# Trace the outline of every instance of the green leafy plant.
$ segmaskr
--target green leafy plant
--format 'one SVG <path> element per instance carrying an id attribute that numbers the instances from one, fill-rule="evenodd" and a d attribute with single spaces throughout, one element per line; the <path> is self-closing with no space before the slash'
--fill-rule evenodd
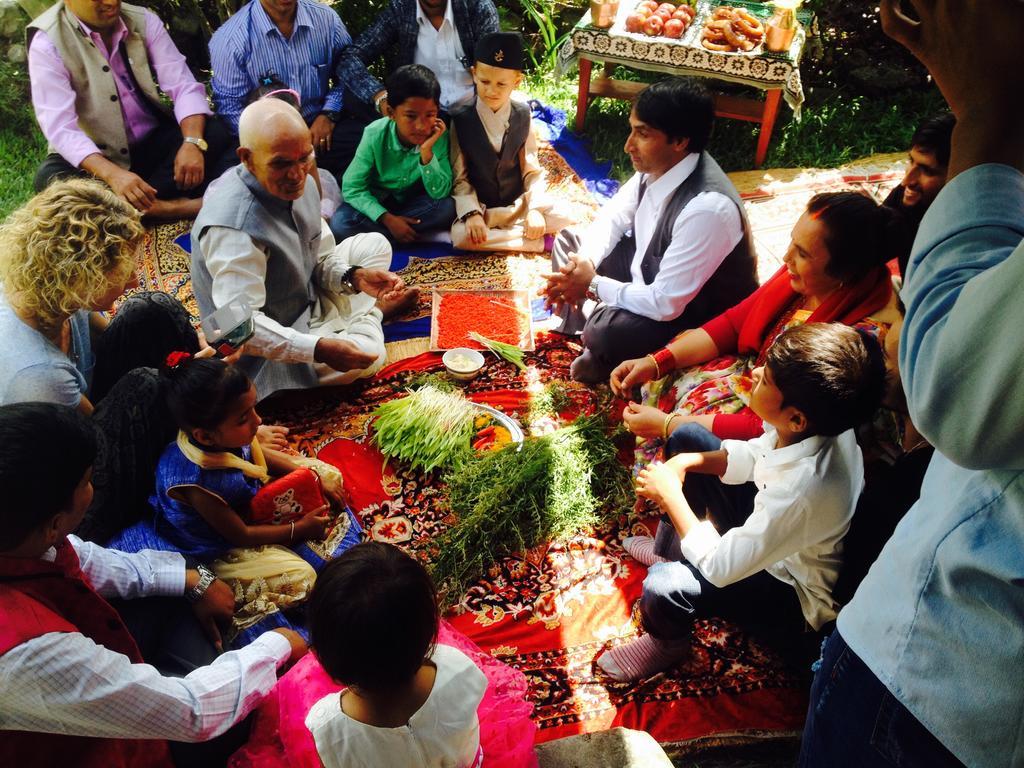
<path id="1" fill-rule="evenodd" d="M 526 372 L 527 368 L 524 362 L 523 351 L 516 346 L 490 339 L 474 331 L 468 334 L 469 338 L 483 345 L 490 351 L 499 357 L 511 363 L 521 370 Z"/>
<path id="2" fill-rule="evenodd" d="M 527 45 L 527 54 L 534 68 L 536 69 L 553 67 L 557 56 L 558 50 L 571 31 L 571 27 L 560 31 L 557 18 L 556 3 L 551 0 L 519 0 L 524 16 L 524 20 L 529 19 L 536 29 L 535 35 L 538 41 L 535 45 Z"/>
<path id="3" fill-rule="evenodd" d="M 474 405 L 459 393 L 441 391 L 430 384 L 415 390 L 410 390 L 408 395 L 384 403 L 376 409 L 373 441 L 385 456 L 400 459 L 409 463 L 411 467 L 430 472 L 437 467 L 450 465 L 470 450 L 470 440 L 473 429 Z"/>
<path id="4" fill-rule="evenodd" d="M 571 425 L 540 437 L 527 437 L 521 446 L 511 445 L 460 461 L 445 475 L 450 507 L 458 522 L 438 539 L 438 555 L 433 559 L 432 574 L 448 605 L 457 602 L 469 587 L 500 557 L 520 552 L 546 541 L 562 541 L 614 515 L 630 509 L 633 499 L 629 472 L 619 460 L 604 415 L 580 417 Z"/>

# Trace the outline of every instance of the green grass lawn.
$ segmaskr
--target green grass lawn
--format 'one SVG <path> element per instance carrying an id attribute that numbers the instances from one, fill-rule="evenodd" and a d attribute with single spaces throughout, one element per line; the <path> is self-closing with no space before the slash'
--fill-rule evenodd
<path id="1" fill-rule="evenodd" d="M 45 143 L 37 128 L 22 125 L 17 127 L 0 126 L 0 220 L 5 219 L 10 212 L 19 206 L 33 194 L 32 183 L 36 169 L 45 155 Z"/>

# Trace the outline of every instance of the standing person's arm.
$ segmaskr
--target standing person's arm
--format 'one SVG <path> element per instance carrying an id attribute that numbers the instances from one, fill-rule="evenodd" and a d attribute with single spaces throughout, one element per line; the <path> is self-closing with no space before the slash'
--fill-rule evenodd
<path id="1" fill-rule="evenodd" d="M 971 468 L 1024 469 L 1024 443 L 1020 438 L 1020 426 L 1024 421 L 1024 380 L 1019 340 L 1024 321 L 1024 306 L 1019 299 L 1024 276 L 1024 173 L 1005 165 L 987 164 L 963 172 L 946 185 L 927 213 L 919 229 L 902 298 L 907 308 L 898 354 L 903 383 L 914 425 L 938 450 L 959 465 Z"/>
<path id="2" fill-rule="evenodd" d="M 911 258 L 902 298 L 908 307 L 900 344 L 900 366 L 912 418 L 922 434 L 952 461 L 970 468 L 1024 468 L 1024 448 L 1018 429 L 1024 418 L 1024 386 L 1018 340 L 1024 317 L 1018 289 L 1024 279 L 1024 122 L 1024 69 L 1020 65 L 1019 29 L 1024 28 L 1024 4 L 1007 0 L 978 0 L 968 12 L 951 0 L 914 4 L 921 21 L 915 23 L 903 16 L 894 0 L 883 0 L 882 11 L 886 32 L 911 50 L 927 67 L 958 118 L 953 137 L 948 182 L 922 220 Z"/>

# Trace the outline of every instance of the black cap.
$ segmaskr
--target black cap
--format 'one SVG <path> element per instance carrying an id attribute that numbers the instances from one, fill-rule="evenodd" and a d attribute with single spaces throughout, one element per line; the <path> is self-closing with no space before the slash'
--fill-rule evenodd
<path id="1" fill-rule="evenodd" d="M 496 67 L 520 71 L 524 70 L 523 41 L 521 35 L 516 32 L 498 32 L 487 34 L 477 42 L 474 53 L 475 61 Z"/>

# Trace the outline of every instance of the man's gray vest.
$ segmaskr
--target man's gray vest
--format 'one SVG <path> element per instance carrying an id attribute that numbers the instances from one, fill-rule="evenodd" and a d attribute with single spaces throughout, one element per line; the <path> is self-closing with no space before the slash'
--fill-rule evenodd
<path id="1" fill-rule="evenodd" d="M 114 74 L 105 58 L 82 28 L 77 19 L 60 0 L 28 25 L 25 34 L 29 46 L 36 31 L 43 31 L 56 48 L 68 73 L 75 96 L 75 109 L 79 126 L 107 159 L 125 168 L 131 165 L 130 150 Z M 146 18 L 142 7 L 123 3 L 120 14 L 129 32 L 121 43 L 122 52 L 145 100 L 153 109 L 173 119 L 173 112 L 162 100 L 152 72 L 145 42 Z M 52 154 L 57 151 L 51 144 L 48 150 Z"/>
<path id="2" fill-rule="evenodd" d="M 693 172 L 676 189 L 665 204 L 657 225 L 641 262 L 641 272 L 646 284 L 651 284 L 660 270 L 661 261 L 672 238 L 672 231 L 678 215 L 699 194 L 710 191 L 722 194 L 735 205 L 740 215 L 743 231 L 741 239 L 686 307 L 682 314 L 672 322 L 679 328 L 696 328 L 743 300 L 758 287 L 756 258 L 752 244 L 751 231 L 742 202 L 734 186 L 714 159 L 703 151 Z M 638 198 L 642 200 L 645 188 L 642 184 Z"/>
<path id="3" fill-rule="evenodd" d="M 519 162 L 520 152 L 526 141 L 530 127 L 530 108 L 524 104 L 513 101 L 507 129 L 500 151 L 495 152 L 477 112 L 475 103 L 453 117 L 457 132 L 459 144 L 466 166 L 468 178 L 474 189 L 480 202 L 488 208 L 493 208 L 511 205 L 524 192 L 522 170 Z"/>
<path id="4" fill-rule="evenodd" d="M 227 172 L 213 194 L 206 199 L 191 232 L 191 273 L 194 292 L 202 317 L 216 310 L 212 298 L 212 282 L 201 243 L 203 233 L 210 227 L 225 227 L 245 232 L 267 256 L 265 285 L 267 301 L 260 311 L 280 324 L 307 334 L 309 330 L 312 307 L 316 297 L 313 279 L 321 237 L 320 201 L 315 183 L 308 178 L 303 196 L 295 202 L 283 201 L 267 192 L 260 183 L 242 164 Z M 238 364 L 255 382 L 258 394 L 262 398 L 282 389 L 307 388 L 317 386 L 317 376 L 311 364 L 274 361 L 245 354 Z"/>

